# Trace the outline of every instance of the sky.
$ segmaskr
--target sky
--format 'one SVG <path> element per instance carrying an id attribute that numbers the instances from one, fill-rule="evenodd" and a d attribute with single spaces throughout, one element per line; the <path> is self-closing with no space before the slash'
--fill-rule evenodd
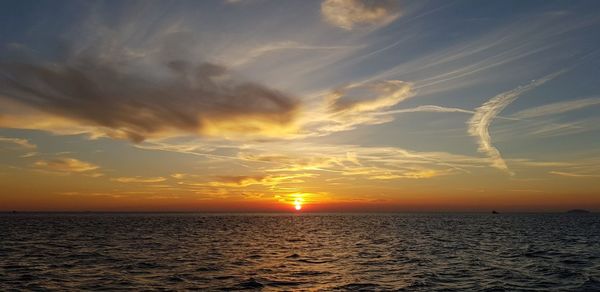
<path id="1" fill-rule="evenodd" d="M 410 1 L 364 0 L 278 1 L 256 0 L 186 1 L 0 1 L 0 211 L 187 211 L 210 212 L 292 212 L 299 204 L 307 212 L 448 211 L 559 211 L 573 208 L 600 209 L 600 1 Z"/>

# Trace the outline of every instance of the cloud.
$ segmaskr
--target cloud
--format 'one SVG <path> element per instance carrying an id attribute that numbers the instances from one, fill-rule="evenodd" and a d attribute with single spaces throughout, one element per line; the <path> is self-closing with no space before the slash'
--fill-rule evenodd
<path id="1" fill-rule="evenodd" d="M 375 175 L 368 178 L 373 179 L 380 179 L 380 180 L 405 178 L 414 179 L 419 179 L 430 178 L 441 175 L 441 173 L 437 171 L 433 170 L 421 170 L 417 171 L 412 171 L 404 172 L 399 174 L 395 174 Z"/>
<path id="2" fill-rule="evenodd" d="M 390 0 L 324 0 L 321 5 L 321 13 L 324 20 L 333 25 L 348 30 L 352 30 L 358 25 L 384 25 L 390 23 L 401 15 L 397 6 L 396 1 Z"/>
<path id="3" fill-rule="evenodd" d="M 26 149 L 36 149 L 37 147 L 36 145 L 31 143 L 29 140 L 20 138 L 0 137 L 0 143 L 10 143 Z"/>
<path id="4" fill-rule="evenodd" d="M 424 105 L 418 106 L 413 108 L 401 109 L 389 111 L 378 113 L 378 115 L 387 115 L 403 113 L 429 112 L 450 113 L 464 113 L 473 114 L 474 111 L 457 108 L 452 108 L 433 105 Z"/>
<path id="5" fill-rule="evenodd" d="M 360 125 L 371 125 L 385 123 L 394 119 L 388 115 L 381 115 L 380 112 L 396 105 L 414 96 L 411 83 L 398 80 L 386 80 L 363 83 L 357 83 L 342 87 L 332 91 L 325 95 L 324 106 L 313 112 L 306 113 L 306 119 L 302 122 L 303 130 L 312 135 L 326 135 L 335 132 L 351 130 Z"/>
<path id="6" fill-rule="evenodd" d="M 341 175 L 361 176 L 371 180 L 384 180 L 407 179 L 424 179 L 442 175 L 442 174 L 446 174 L 449 172 L 440 171 L 432 169 L 395 169 L 383 167 L 375 167 L 351 167 L 344 171 Z"/>
<path id="7" fill-rule="evenodd" d="M 600 117 L 592 116 L 590 117 L 574 121 L 565 122 L 542 118 L 543 119 L 528 119 L 524 120 L 518 119 L 522 122 L 516 123 L 508 123 L 500 124 L 495 127 L 495 141 L 508 141 L 517 138 L 533 139 L 558 137 L 559 136 L 580 134 L 582 133 L 594 131 L 600 129 Z"/>
<path id="8" fill-rule="evenodd" d="M 298 173 L 300 174 L 278 175 L 269 175 L 241 176 L 218 176 L 216 181 L 210 182 L 206 185 L 216 187 L 246 187 L 254 185 L 260 185 L 264 186 L 273 187 L 281 184 L 290 183 L 301 183 L 305 182 L 300 178 L 311 177 L 315 175 L 307 173 Z"/>
<path id="9" fill-rule="evenodd" d="M 335 113 L 343 113 L 348 112 L 357 113 L 369 112 L 391 107 L 408 98 L 411 96 L 411 84 L 400 80 L 388 80 L 384 81 L 364 84 L 355 84 L 335 90 L 328 96 L 329 105 Z"/>
<path id="10" fill-rule="evenodd" d="M 425 178 L 462 172 L 468 174 L 470 168 L 483 167 L 488 163 L 487 159 L 458 155 L 442 152 L 417 152 L 391 147 L 362 147 L 354 145 L 320 145 L 301 143 L 289 144 L 282 145 L 273 144 L 265 145 L 247 145 L 246 149 L 238 154 L 238 158 L 248 162 L 256 161 L 267 164 L 259 167 L 268 173 L 297 172 L 307 172 L 340 177 L 347 176 L 352 176 L 360 178 L 375 179 Z"/>
<path id="11" fill-rule="evenodd" d="M 379 115 L 383 116 L 390 115 L 405 113 L 418 113 L 422 112 L 441 113 L 458 113 L 475 114 L 475 111 L 458 108 L 446 107 L 434 105 L 423 105 L 412 108 L 408 108 L 388 111 L 379 112 L 374 115 Z M 518 120 L 520 119 L 500 116 L 496 116 L 497 119 L 510 120 Z"/>
<path id="12" fill-rule="evenodd" d="M 269 130 L 270 135 L 256 136 L 254 140 L 263 141 L 278 139 L 300 139 L 308 137 L 324 136 L 337 132 L 351 130 L 361 125 L 371 125 L 385 123 L 393 120 L 392 113 L 382 112 L 414 96 L 411 83 L 398 80 L 385 80 L 362 83 L 358 83 L 347 85 L 320 95 L 320 104 L 305 103 L 295 113 L 294 120 L 283 127 L 265 123 L 264 128 Z M 216 158 L 222 157 L 210 151 L 215 149 L 198 149 L 207 146 L 201 142 L 195 141 L 188 143 L 167 143 L 165 139 L 153 139 L 136 144 L 137 148 L 172 151 Z M 218 126 L 213 128 L 211 124 L 207 125 L 205 132 L 217 136 L 226 137 L 229 132 L 228 125 L 233 129 L 238 129 L 238 136 L 247 128 L 247 132 L 252 132 L 252 127 L 258 121 L 250 119 L 232 119 L 221 122 Z M 452 109 L 433 106 L 424 106 L 413 111 L 466 111 L 459 109 Z"/>
<path id="13" fill-rule="evenodd" d="M 223 67 L 215 64 L 173 59 L 160 63 L 141 63 L 133 59 L 106 60 L 99 53 L 86 56 L 74 56 L 60 62 L 24 61 L 0 61 L 0 102 L 15 105 L 28 110 L 31 115 L 15 116 L 0 112 L 0 126 L 11 127 L 52 129 L 70 126 L 81 131 L 92 131 L 98 134 L 140 142 L 150 137 L 161 137 L 170 135 L 193 134 L 234 137 L 241 136 L 275 136 L 292 130 L 290 124 L 294 119 L 297 103 L 295 99 L 283 93 L 253 82 L 240 81 Z M 45 121 L 41 126 L 39 120 Z"/>
<path id="14" fill-rule="evenodd" d="M 253 154 L 240 152 L 237 157 L 246 161 L 272 163 L 282 166 L 270 169 L 267 171 L 303 171 L 322 170 L 335 165 L 341 166 L 341 162 L 348 160 L 356 164 L 357 160 L 356 156 L 348 155 L 342 158 L 325 156 L 316 154 L 309 156 L 293 156 L 286 154 Z"/>
<path id="15" fill-rule="evenodd" d="M 41 169 L 45 170 L 61 172 L 66 173 L 79 173 L 89 175 L 95 177 L 101 176 L 102 174 L 96 171 L 100 168 L 97 165 L 87 162 L 72 158 L 61 157 L 57 158 L 48 160 L 39 160 L 34 163 L 35 166 Z"/>
<path id="16" fill-rule="evenodd" d="M 274 53 L 284 51 L 336 51 L 357 48 L 353 46 L 321 46 L 304 44 L 293 41 L 280 41 L 265 44 L 250 50 L 244 50 L 243 55 L 228 63 L 232 67 L 242 66 L 252 62 L 270 53 Z"/>
<path id="17" fill-rule="evenodd" d="M 91 138 L 106 137 L 130 140 L 139 144 L 149 140 L 155 142 L 165 138 L 194 135 L 240 140 L 292 139 L 327 135 L 331 133 L 350 130 L 360 125 L 372 125 L 391 121 L 394 117 L 376 114 L 412 96 L 412 84 L 398 80 L 375 81 L 349 85 L 330 92 L 325 98 L 325 105 L 316 109 L 309 103 L 255 82 L 246 81 L 223 66 L 204 61 L 176 45 L 183 35 L 160 31 L 152 40 L 140 47 L 120 46 L 124 36 L 115 36 L 102 31 L 98 40 L 87 40 L 82 44 L 66 50 L 64 56 L 52 60 L 38 57 L 0 58 L 0 127 L 43 130 L 58 134 L 88 134 Z M 273 42 L 249 53 L 250 61 L 272 51 L 293 49 L 304 50 L 328 50 L 345 49 L 347 46 L 318 46 L 304 45 L 297 42 Z M 197 44 L 192 41 L 190 47 L 197 48 Z"/>
<path id="18" fill-rule="evenodd" d="M 600 98 L 596 97 L 567 101 L 553 103 L 524 110 L 517 112 L 513 116 L 517 118 L 533 118 L 543 116 L 558 114 L 580 109 L 600 104 Z"/>
<path id="19" fill-rule="evenodd" d="M 592 120 L 592 124 L 588 121 L 584 120 L 582 121 L 567 123 L 550 123 L 548 122 L 544 123 L 538 128 L 525 134 L 535 137 L 552 137 L 580 133 L 598 128 L 597 120 Z"/>
<path id="20" fill-rule="evenodd" d="M 187 172 L 173 175 L 177 180 L 177 189 L 191 191 L 201 194 L 219 191 L 230 195 L 241 190 L 252 189 L 276 193 L 285 192 L 291 189 L 302 191 L 315 186 L 326 188 L 356 185 L 357 182 L 368 184 L 378 181 L 382 185 L 395 184 L 401 181 L 434 179 L 438 177 L 467 175 L 480 172 L 482 168 L 487 168 L 493 161 L 489 158 L 455 154 L 444 152 L 422 152 L 393 147 L 362 146 L 347 144 L 326 144 L 306 142 L 274 140 L 231 145 L 219 149 L 221 141 L 213 141 L 213 146 L 207 145 L 184 153 L 209 157 L 207 161 L 207 169 L 211 169 L 211 173 L 229 173 L 235 168 L 235 175 L 214 176 L 211 180 L 201 173 L 196 174 Z M 520 158 L 506 160 L 518 170 L 537 168 L 571 167 L 573 163 L 531 160 Z M 220 153 L 220 157 L 213 157 L 212 153 Z M 191 145 L 197 142 L 189 141 Z M 169 151 L 179 151 L 173 148 Z"/>
<path id="21" fill-rule="evenodd" d="M 189 174 L 183 173 L 174 173 L 170 175 L 172 176 L 171 177 L 179 180 L 182 179 L 186 178 L 190 175 Z"/>
<path id="22" fill-rule="evenodd" d="M 498 149 L 493 146 L 489 132 L 489 127 L 491 123 L 501 111 L 518 98 L 522 94 L 536 88 L 559 75 L 561 72 L 542 77 L 540 80 L 535 80 L 526 85 L 498 94 L 486 102 L 481 106 L 477 108 L 473 116 L 468 122 L 469 127 L 468 131 L 470 135 L 476 137 L 479 146 L 478 150 L 482 153 L 486 154 L 491 160 L 493 168 L 494 167 L 511 173 L 507 166 Z"/>
<path id="23" fill-rule="evenodd" d="M 568 37 L 578 30 L 595 25 L 598 20 L 584 17 L 563 22 L 560 28 L 552 25 L 557 20 L 539 14 L 516 21 L 511 22 L 507 25 L 492 27 L 484 33 L 476 37 L 471 37 L 448 45 L 436 47 L 432 51 L 418 55 L 370 77 L 371 80 L 393 78 L 406 79 L 410 76 L 421 96 L 428 95 L 445 95 L 454 90 L 473 88 L 482 84 L 494 84 L 500 79 L 508 79 L 537 74 L 536 69 L 542 68 L 547 64 L 547 60 L 539 57 L 550 52 L 556 52 L 573 49 L 573 42 Z M 559 57 L 558 53 L 556 58 L 568 63 L 567 59 L 572 57 Z M 577 51 L 578 56 L 585 51 Z"/>
<path id="24" fill-rule="evenodd" d="M 118 177 L 111 180 L 123 183 L 154 183 L 166 181 L 166 178 L 162 177 L 141 177 L 138 176 L 134 177 Z"/>
<path id="25" fill-rule="evenodd" d="M 574 177 L 589 178 L 600 177 L 600 174 L 589 174 L 573 173 L 569 172 L 553 171 L 548 172 L 551 174 L 567 177 Z"/>
<path id="26" fill-rule="evenodd" d="M 251 185 L 262 184 L 266 177 L 267 176 L 219 176 L 216 181 L 210 182 L 209 185 L 214 186 L 246 187 Z"/>
<path id="27" fill-rule="evenodd" d="M 27 158 L 32 157 L 38 155 L 38 153 L 36 152 L 29 152 L 20 156 L 22 158 Z"/>
<path id="28" fill-rule="evenodd" d="M 207 177 L 205 171 L 196 173 L 190 172 L 171 174 L 170 184 L 176 184 L 172 192 L 177 192 L 219 197 L 241 196 L 243 192 L 257 192 L 265 194 L 281 194 L 295 192 L 315 191 L 332 188 L 344 188 L 354 186 L 358 183 L 368 185 L 376 182 L 378 188 L 409 181 L 422 181 L 451 175 L 455 176 L 480 172 L 481 168 L 487 168 L 491 162 L 489 158 L 455 154 L 444 152 L 421 152 L 392 147 L 368 147 L 345 144 L 327 144 L 293 141 L 268 141 L 266 142 L 249 142 L 234 146 L 226 145 L 226 149 L 208 146 L 185 152 L 191 155 L 203 155 L 201 151 L 221 152 L 222 156 L 217 159 L 208 159 L 205 169 L 212 175 Z M 512 159 L 509 161 L 516 169 L 570 167 L 574 165 L 570 162 L 535 161 L 528 159 Z M 575 170 L 582 172 L 593 172 L 586 170 Z M 213 175 L 216 173 L 223 173 L 226 175 Z M 222 142 L 214 140 L 215 145 Z M 168 151 L 179 151 L 173 148 Z"/>

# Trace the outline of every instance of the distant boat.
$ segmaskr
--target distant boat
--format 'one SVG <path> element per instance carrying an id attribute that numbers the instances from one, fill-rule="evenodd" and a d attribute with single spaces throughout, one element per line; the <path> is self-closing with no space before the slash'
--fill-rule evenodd
<path id="1" fill-rule="evenodd" d="M 590 213 L 590 211 L 582 209 L 574 209 L 567 211 L 567 213 L 578 214 L 585 214 Z"/>
<path id="2" fill-rule="evenodd" d="M 499 212 L 498 212 L 494 210 L 493 209 L 492 214 L 499 214 Z"/>

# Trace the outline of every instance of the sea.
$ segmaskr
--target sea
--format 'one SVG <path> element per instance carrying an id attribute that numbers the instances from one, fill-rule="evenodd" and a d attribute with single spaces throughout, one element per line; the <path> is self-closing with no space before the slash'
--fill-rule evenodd
<path id="1" fill-rule="evenodd" d="M 489 214 L 465 213 L 333 214 L 278 214 L 110 213 L 47 214 L 39 213 L 0 214 L 0 291 L 80 291 L 126 291 L 183 290 L 218 291 L 250 290 L 261 291 L 600 291 L 600 214 Z"/>

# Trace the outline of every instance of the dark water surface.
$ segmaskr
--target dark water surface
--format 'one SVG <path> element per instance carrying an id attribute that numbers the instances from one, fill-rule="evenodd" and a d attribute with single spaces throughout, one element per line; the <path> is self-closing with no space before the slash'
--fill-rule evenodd
<path id="1" fill-rule="evenodd" d="M 183 290 L 187 289 L 218 290 L 251 289 L 295 291 L 310 290 L 393 290 L 426 291 L 447 290 L 530 291 L 566 290 L 579 291 L 600 291 L 600 214 L 408 214 L 386 215 L 223 215 L 177 214 L 0 214 L 0 290 L 18 289 L 85 290 L 139 290 L 150 289 Z"/>

